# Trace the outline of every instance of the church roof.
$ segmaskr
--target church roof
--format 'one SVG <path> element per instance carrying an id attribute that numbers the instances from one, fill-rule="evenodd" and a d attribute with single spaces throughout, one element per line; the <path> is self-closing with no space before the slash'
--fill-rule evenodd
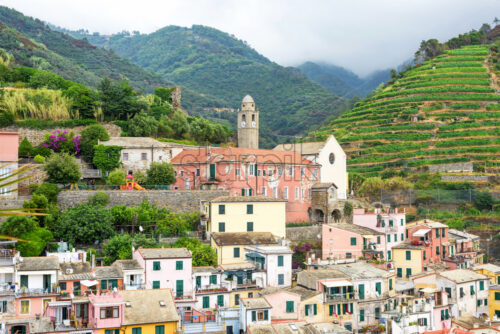
<path id="1" fill-rule="evenodd" d="M 313 155 L 318 154 L 321 149 L 325 146 L 326 142 L 322 141 L 323 142 L 316 142 L 296 143 L 280 144 L 276 146 L 273 150 L 282 151 L 296 151 L 303 155 Z"/>
<path id="2" fill-rule="evenodd" d="M 254 102 L 253 98 L 249 95 L 248 94 L 243 98 L 242 103 L 254 103 Z"/>

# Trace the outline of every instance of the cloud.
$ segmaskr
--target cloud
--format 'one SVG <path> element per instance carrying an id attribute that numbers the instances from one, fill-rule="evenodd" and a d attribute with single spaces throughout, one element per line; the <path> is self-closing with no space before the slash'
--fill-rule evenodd
<path id="1" fill-rule="evenodd" d="M 342 1 L 324 0 L 254 0 L 248 1 L 232 0 L 24 0 L 0 0 L 0 4 L 14 8 L 30 16 L 70 29 L 86 29 L 103 33 L 110 33 L 126 30 L 138 30 L 144 33 L 152 32 L 167 25 L 189 26 L 199 24 L 215 27 L 246 41 L 260 53 L 282 65 L 297 65 L 306 60 L 319 61 L 344 66 L 362 75 L 378 69 L 395 67 L 412 56 L 421 40 L 432 38 L 443 40 L 480 27 L 483 22 L 492 22 L 494 13 L 499 12 L 500 4 L 499 0 L 417 0 L 346 0 Z"/>

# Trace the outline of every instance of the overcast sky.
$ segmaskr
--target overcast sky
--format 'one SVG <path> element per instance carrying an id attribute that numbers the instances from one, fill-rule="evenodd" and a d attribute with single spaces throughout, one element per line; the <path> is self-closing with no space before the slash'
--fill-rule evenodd
<path id="1" fill-rule="evenodd" d="M 261 54 L 282 65 L 297 65 L 306 60 L 321 61 L 346 67 L 361 75 L 377 69 L 392 68 L 412 57 L 421 40 L 432 38 L 443 40 L 480 27 L 483 22 L 491 23 L 495 16 L 500 17 L 500 0 L 330 0 L 113 0 L 0 0 L 0 4 L 17 9 L 27 15 L 70 29 L 86 29 L 103 33 L 112 33 L 124 30 L 138 30 L 143 33 L 149 33 L 167 25 L 190 26 L 194 24 L 201 24 L 217 28 L 246 41 Z"/>

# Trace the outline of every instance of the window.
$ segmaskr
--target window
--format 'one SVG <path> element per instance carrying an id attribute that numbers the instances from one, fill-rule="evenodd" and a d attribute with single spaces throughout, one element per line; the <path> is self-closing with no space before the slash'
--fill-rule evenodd
<path id="1" fill-rule="evenodd" d="M 264 169 L 262 169 L 262 175 L 265 176 L 266 176 L 266 170 Z"/>
<path id="2" fill-rule="evenodd" d="M 284 257 L 281 255 L 279 255 L 278 258 L 278 267 L 283 267 L 284 265 Z"/>
<path id="3" fill-rule="evenodd" d="M 380 308 L 376 307 L 375 310 L 375 319 L 380 319 Z"/>
<path id="4" fill-rule="evenodd" d="M 364 284 L 360 284 L 359 283 L 358 288 L 359 299 L 364 299 Z"/>
<path id="5" fill-rule="evenodd" d="M 221 204 L 218 207 L 218 211 L 220 215 L 224 215 L 225 213 L 225 205 Z"/>
<path id="6" fill-rule="evenodd" d="M 442 228 L 442 237 L 444 238 L 446 236 L 446 232 L 445 228 Z"/>
<path id="7" fill-rule="evenodd" d="M 217 284 L 217 275 L 210 275 L 209 279 L 209 283 L 212 284 Z"/>
<path id="8" fill-rule="evenodd" d="M 400 222 L 401 226 L 404 226 L 404 219 L 401 219 Z"/>
<path id="9" fill-rule="evenodd" d="M 278 198 L 278 191 L 277 187 L 273 187 L 273 196 L 274 198 Z"/>
<path id="10" fill-rule="evenodd" d="M 470 287 L 470 293 L 471 295 L 475 295 L 474 287 L 472 284 Z"/>
<path id="11" fill-rule="evenodd" d="M 406 260 L 411 260 L 411 251 L 406 251 Z"/>
<path id="12" fill-rule="evenodd" d="M 268 320 L 269 316 L 268 315 L 268 310 L 263 310 L 265 311 L 258 311 L 257 316 L 257 317 L 259 321 Z"/>
<path id="13" fill-rule="evenodd" d="M 288 188 L 286 185 L 284 188 L 283 198 L 287 200 L 288 200 Z"/>
<path id="14" fill-rule="evenodd" d="M 268 187 L 264 186 L 262 188 L 262 194 L 263 196 L 267 196 L 267 188 Z"/>
<path id="15" fill-rule="evenodd" d="M 252 196 L 252 190 L 250 187 L 248 190 L 248 196 Z"/>
<path id="16" fill-rule="evenodd" d="M 459 291 L 460 298 L 463 298 L 465 295 L 463 287 L 461 287 Z"/>
<path id="17" fill-rule="evenodd" d="M 350 244 L 351 246 L 355 246 L 356 244 L 356 238 L 355 237 L 351 237 L 350 240 Z"/>
<path id="18" fill-rule="evenodd" d="M 28 275 L 21 275 L 20 278 L 21 287 L 24 287 L 29 288 L 28 279 Z"/>
<path id="19" fill-rule="evenodd" d="M 293 313 L 294 311 L 294 301 L 286 301 L 286 312 L 289 313 Z"/>
<path id="20" fill-rule="evenodd" d="M 365 311 L 362 309 L 360 309 L 359 312 L 359 320 L 360 322 L 364 322 L 365 320 Z"/>
<path id="21" fill-rule="evenodd" d="M 129 154 L 127 153 L 123 153 L 123 159 L 124 161 L 128 161 L 129 157 Z"/>
<path id="22" fill-rule="evenodd" d="M 480 299 L 477 300 L 477 305 L 478 307 L 482 305 L 482 300 Z"/>
<path id="23" fill-rule="evenodd" d="M 241 196 L 245 196 L 246 194 L 246 190 L 247 189 L 243 188 L 241 190 Z"/>
<path id="24" fill-rule="evenodd" d="M 153 281 L 153 285 L 152 288 L 155 289 L 160 289 L 160 281 Z"/>
<path id="25" fill-rule="evenodd" d="M 394 223 L 393 225 L 393 220 L 389 220 L 389 226 L 392 227 L 393 227 Z"/>
<path id="26" fill-rule="evenodd" d="M 235 176 L 239 177 L 241 175 L 241 171 L 240 168 L 236 168 L 235 171 Z"/>
<path id="27" fill-rule="evenodd" d="M 439 246 L 436 246 L 436 255 L 439 255 L 440 254 L 440 250 Z"/>
<path id="28" fill-rule="evenodd" d="M 401 233 L 401 241 L 404 241 L 404 235 L 405 234 Z"/>
<path id="29" fill-rule="evenodd" d="M 389 290 L 393 290 L 393 280 L 391 279 L 389 279 Z"/>
<path id="30" fill-rule="evenodd" d="M 200 176 L 200 168 L 196 168 L 196 176 Z"/>
<path id="31" fill-rule="evenodd" d="M 216 176 L 216 165 L 214 164 L 210 164 L 209 167 L 209 175 L 210 179 L 214 179 Z"/>
<path id="32" fill-rule="evenodd" d="M 183 270 L 183 261 L 176 261 L 176 270 Z"/>
<path id="33" fill-rule="evenodd" d="M 313 176 L 314 180 L 316 180 L 318 176 L 318 169 L 313 169 Z"/>
<path id="34" fill-rule="evenodd" d="M 255 166 L 257 165 L 253 164 L 250 164 L 249 167 L 249 175 L 251 176 L 255 176 Z"/>
<path id="35" fill-rule="evenodd" d="M 21 300 L 21 308 L 20 313 L 23 314 L 29 314 L 30 308 L 30 301 L 28 300 Z"/>
<path id="36" fill-rule="evenodd" d="M 67 288 L 67 283 L 65 282 L 60 282 L 59 284 L 60 290 L 66 290 Z"/>
<path id="37" fill-rule="evenodd" d="M 221 307 L 225 306 L 224 305 L 224 296 L 222 295 L 218 295 L 217 298 L 217 305 Z"/>
<path id="38" fill-rule="evenodd" d="M 380 244 L 381 240 L 380 236 L 377 236 L 377 244 Z"/>
<path id="39" fill-rule="evenodd" d="M 5 300 L 3 301 L 2 302 L 1 307 L 2 307 L 0 311 L 2 313 L 6 313 L 7 311 L 7 301 Z M 44 310 L 45 308 L 45 303 L 44 305 Z"/>
<path id="40" fill-rule="evenodd" d="M 253 298 L 253 292 L 249 292 L 248 294 L 248 298 Z"/>
<path id="41" fill-rule="evenodd" d="M 381 222 L 381 226 L 384 227 L 385 227 L 385 222 L 383 219 Z"/>
<path id="42" fill-rule="evenodd" d="M 487 306 L 488 304 L 488 299 L 484 299 L 484 305 Z"/>
<path id="43" fill-rule="evenodd" d="M 205 309 L 209 308 L 209 296 L 203 296 L 202 303 L 202 307 Z"/>
<path id="44" fill-rule="evenodd" d="M 218 231 L 221 232 L 225 232 L 225 223 L 223 222 L 219 222 Z"/>
<path id="45" fill-rule="evenodd" d="M 132 334 L 142 334 L 142 328 L 140 327 L 134 327 L 136 328 L 132 328 Z"/>
<path id="46" fill-rule="evenodd" d="M 165 334 L 165 329 L 164 325 L 159 325 L 155 326 L 155 334 Z"/>
<path id="47" fill-rule="evenodd" d="M 387 251 L 387 256 L 388 260 L 391 260 L 392 259 L 392 255 L 390 250 Z"/>
<path id="48" fill-rule="evenodd" d="M 182 297 L 183 295 L 183 280 L 176 280 L 176 297 Z"/>
<path id="49" fill-rule="evenodd" d="M 141 160 L 147 160 L 147 153 L 141 153 Z"/>
<path id="50" fill-rule="evenodd" d="M 299 200 L 300 198 L 300 191 L 299 187 L 295 187 L 295 200 Z"/>
<path id="51" fill-rule="evenodd" d="M 305 175 L 305 167 L 301 167 L 301 176 L 304 177 Z"/>
<path id="52" fill-rule="evenodd" d="M 495 292 L 495 300 L 500 301 L 500 292 Z"/>
<path id="53" fill-rule="evenodd" d="M 381 284 L 380 282 L 376 282 L 376 292 L 379 294 L 377 295 L 381 295 Z"/>
<path id="54" fill-rule="evenodd" d="M 391 235 L 388 234 L 387 237 L 387 242 L 390 243 L 391 241 Z"/>
<path id="55" fill-rule="evenodd" d="M 253 204 L 247 204 L 247 214 L 253 214 Z"/>
<path id="56" fill-rule="evenodd" d="M 101 280 L 101 290 L 107 290 L 107 281 L 105 280 Z"/>
<path id="57" fill-rule="evenodd" d="M 305 198 L 305 189 L 301 189 L 301 199 L 304 200 Z"/>
<path id="58" fill-rule="evenodd" d="M 257 176 L 261 176 L 261 171 L 259 168 L 257 171 Z"/>
<path id="59" fill-rule="evenodd" d="M 235 294 L 235 305 L 239 305 L 240 303 L 240 296 L 239 294 Z"/>
<path id="60" fill-rule="evenodd" d="M 289 166 L 289 173 L 292 178 L 294 175 L 294 166 Z"/>
<path id="61" fill-rule="evenodd" d="M 407 278 L 411 276 L 412 275 L 412 271 L 411 268 L 407 268 L 406 271 L 406 276 Z"/>
<path id="62" fill-rule="evenodd" d="M 101 307 L 100 310 L 100 317 L 101 319 L 114 318 L 118 318 L 119 316 L 119 307 L 117 306 L 113 306 L 115 307 Z"/>
<path id="63" fill-rule="evenodd" d="M 423 253 L 423 259 L 426 260 L 426 250 L 424 250 Z"/>
<path id="64" fill-rule="evenodd" d="M 278 274 L 278 285 L 284 285 L 284 274 Z"/>
<path id="65" fill-rule="evenodd" d="M 180 176 L 183 177 L 184 175 L 184 171 L 181 170 L 180 172 Z"/>
<path id="66" fill-rule="evenodd" d="M 256 311 L 252 311 L 252 321 L 254 321 L 255 322 L 257 318 L 256 315 Z"/>
<path id="67" fill-rule="evenodd" d="M 394 242 L 397 242 L 397 234 L 394 234 Z"/>
<path id="68" fill-rule="evenodd" d="M 436 238 L 439 238 L 440 236 L 439 232 L 439 228 L 436 228 L 435 230 Z"/>
<path id="69" fill-rule="evenodd" d="M 480 281 L 479 284 L 479 290 L 484 290 L 484 281 Z"/>
<path id="70" fill-rule="evenodd" d="M 161 270 L 161 265 L 160 261 L 154 261 L 153 264 L 153 269 L 154 271 L 158 271 Z"/>
<path id="71" fill-rule="evenodd" d="M 239 258 L 240 256 L 240 248 L 238 247 L 234 247 L 233 252 L 233 257 L 235 258 Z"/>
<path id="72" fill-rule="evenodd" d="M 402 278 L 402 268 L 397 268 L 397 277 Z"/>

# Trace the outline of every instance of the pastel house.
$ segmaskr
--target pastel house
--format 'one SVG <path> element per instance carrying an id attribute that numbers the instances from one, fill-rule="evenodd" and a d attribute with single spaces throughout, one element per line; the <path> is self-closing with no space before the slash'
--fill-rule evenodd
<path id="1" fill-rule="evenodd" d="M 245 259 L 255 264 L 258 269 L 266 272 L 266 281 L 264 285 L 267 286 L 283 288 L 292 285 L 292 255 L 293 253 L 288 246 L 280 245 L 263 245 L 258 244 L 245 247 Z"/>
<path id="2" fill-rule="evenodd" d="M 88 298 L 91 305 L 89 309 L 89 320 L 97 331 L 98 334 L 110 334 L 120 330 L 123 322 L 124 314 L 124 304 L 123 295 L 119 292 L 110 292 L 108 293 L 103 293 L 99 295 L 90 295 Z"/>
<path id="3" fill-rule="evenodd" d="M 251 325 L 264 325 L 271 324 L 271 311 L 272 307 L 266 299 L 262 297 L 256 298 L 248 298 L 242 299 L 240 305 L 241 327 L 243 329 L 246 331 L 247 327 Z"/>
<path id="4" fill-rule="evenodd" d="M 278 242 L 275 236 L 269 232 L 216 232 L 211 234 L 211 246 L 216 250 L 218 264 L 240 263 L 246 261 L 245 250 L 245 246 L 266 245 L 278 245 Z"/>
<path id="5" fill-rule="evenodd" d="M 260 291 L 260 295 L 271 305 L 273 311 L 272 313 L 271 322 L 292 321 L 297 321 L 299 318 L 301 297 L 297 294 L 290 291 L 279 289 L 273 287 L 269 287 Z"/>
<path id="6" fill-rule="evenodd" d="M 57 257 L 20 257 L 16 265 L 16 280 L 19 284 L 19 291 L 26 293 L 47 293 L 53 291 L 58 279 L 59 263 Z"/>
<path id="7" fill-rule="evenodd" d="M 18 160 L 19 134 L 16 132 L 0 132 L 0 177 L 5 178 L 12 174 L 18 167 Z M 17 191 L 12 191 L 18 186 L 15 184 L 6 186 L 0 188 L 0 197 L 17 197 Z M 13 181 L 13 178 L 9 178 L 8 181 Z"/>

